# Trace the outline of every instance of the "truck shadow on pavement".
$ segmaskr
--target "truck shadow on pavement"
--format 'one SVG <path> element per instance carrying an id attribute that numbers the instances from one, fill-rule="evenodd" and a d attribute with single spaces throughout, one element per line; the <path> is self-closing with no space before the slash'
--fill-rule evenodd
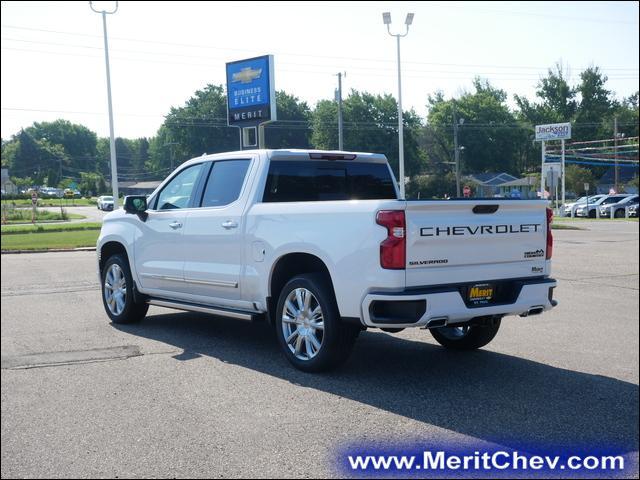
<path id="1" fill-rule="evenodd" d="M 181 361 L 206 356 L 289 381 L 295 384 L 340 396 L 422 422 L 513 448 L 536 445 L 547 448 L 599 448 L 611 453 L 638 451 L 638 385 L 603 376 L 572 371 L 512 356 L 484 350 L 463 353 L 453 352 L 426 342 L 412 341 L 378 332 L 362 332 L 347 364 L 332 373 L 308 374 L 295 370 L 281 354 L 271 327 L 265 323 L 256 324 L 192 313 L 151 315 L 138 325 L 112 325 L 123 332 L 169 344 L 184 350 L 174 359 Z"/>

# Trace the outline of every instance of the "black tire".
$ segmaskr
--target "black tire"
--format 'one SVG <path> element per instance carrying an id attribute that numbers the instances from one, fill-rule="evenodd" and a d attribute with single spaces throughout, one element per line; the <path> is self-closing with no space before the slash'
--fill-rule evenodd
<path id="1" fill-rule="evenodd" d="M 101 286 L 103 305 L 107 314 L 112 321 L 117 324 L 125 324 L 137 322 L 143 319 L 148 311 L 149 306 L 145 301 L 138 299 L 136 302 L 134 294 L 134 284 L 128 262 L 127 258 L 121 254 L 115 254 L 107 259 L 101 272 Z M 125 283 L 124 306 L 121 311 L 111 311 L 115 307 L 110 307 L 107 301 L 107 293 L 106 280 L 109 273 L 114 265 L 117 265 L 122 273 Z"/>
<path id="2" fill-rule="evenodd" d="M 625 216 L 625 210 L 623 209 L 616 209 L 614 213 L 614 218 L 624 218 Z"/>
<path id="3" fill-rule="evenodd" d="M 322 274 L 314 273 L 299 275 L 291 279 L 281 290 L 274 315 L 274 323 L 279 344 L 290 363 L 300 370 L 307 372 L 317 372 L 330 370 L 345 362 L 361 329 L 357 326 L 341 322 L 333 290 L 328 280 Z M 286 301 L 290 294 L 295 295 L 296 289 L 305 289 L 312 294 L 310 306 L 307 310 L 311 310 L 313 305 L 319 306 L 321 310 L 323 329 L 312 329 L 310 334 L 316 339 L 321 335 L 320 346 L 312 357 L 309 351 L 310 341 L 304 340 L 304 335 L 299 334 L 305 326 L 283 321 Z M 302 352 L 302 344 L 298 354 L 309 358 L 299 358 L 293 349 L 297 346 L 289 345 L 285 336 L 287 329 L 291 329 L 290 335 L 296 340 L 302 337 L 306 352 Z M 294 328 L 299 333 L 295 336 Z"/>
<path id="4" fill-rule="evenodd" d="M 588 217 L 591 218 L 596 218 L 596 211 L 594 210 L 590 210 L 588 213 Z"/>
<path id="5" fill-rule="evenodd" d="M 485 325 L 475 325 L 462 328 L 452 327 L 442 327 L 429 330 L 437 342 L 446 348 L 458 350 L 473 350 L 481 348 L 491 342 L 496 335 L 500 327 L 501 319 L 496 319 L 491 324 Z"/>
<path id="6" fill-rule="evenodd" d="M 403 328 L 381 328 L 382 331 L 393 334 L 401 332 L 405 329 Z"/>

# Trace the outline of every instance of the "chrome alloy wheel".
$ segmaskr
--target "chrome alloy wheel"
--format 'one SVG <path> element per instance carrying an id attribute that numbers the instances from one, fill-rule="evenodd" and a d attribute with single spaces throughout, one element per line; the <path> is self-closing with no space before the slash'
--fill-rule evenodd
<path id="1" fill-rule="evenodd" d="M 113 315 L 118 316 L 123 312 L 126 304 L 126 280 L 123 271 L 120 266 L 114 263 L 109 268 L 105 276 L 104 285 L 104 297 L 109 310 Z"/>
<path id="2" fill-rule="evenodd" d="M 296 288 L 290 292 L 285 301 L 282 313 L 282 328 L 285 341 L 291 352 L 300 360 L 306 361 L 315 357 L 321 349 L 324 336 L 324 321 L 321 307 L 317 299 L 312 292 L 304 288 Z"/>

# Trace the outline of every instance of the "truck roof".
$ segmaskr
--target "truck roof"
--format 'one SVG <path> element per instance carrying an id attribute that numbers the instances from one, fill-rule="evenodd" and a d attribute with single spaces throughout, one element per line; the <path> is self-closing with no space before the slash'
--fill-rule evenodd
<path id="1" fill-rule="evenodd" d="M 328 150 L 304 149 L 253 149 L 251 150 L 246 150 L 208 154 L 204 154 L 200 157 L 193 158 L 184 163 L 194 163 L 198 160 L 209 160 L 220 159 L 231 156 L 236 158 L 240 155 L 245 154 L 266 154 L 270 160 L 338 160 L 345 156 L 344 160 L 359 161 L 365 161 L 373 163 L 387 163 L 385 155 L 377 153 L 357 152 L 350 151 Z M 312 158 L 311 154 L 314 154 Z"/>

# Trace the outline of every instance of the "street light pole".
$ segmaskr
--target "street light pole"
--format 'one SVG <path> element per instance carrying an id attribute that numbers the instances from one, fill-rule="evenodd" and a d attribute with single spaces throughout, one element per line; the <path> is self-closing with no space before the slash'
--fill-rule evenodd
<path id="1" fill-rule="evenodd" d="M 614 187 L 615 193 L 618 193 L 619 174 L 618 163 L 618 129 L 617 116 L 614 116 Z"/>
<path id="2" fill-rule="evenodd" d="M 95 9 L 91 0 L 90 3 L 90 8 L 96 13 L 102 13 L 105 54 L 106 69 L 107 85 L 108 106 L 109 116 L 110 140 L 111 181 L 114 205 L 114 210 L 118 208 L 118 201 L 119 197 L 117 167 L 114 130 L 111 87 L 110 76 L 110 70 L 108 48 L 106 14 L 115 14 L 118 9 L 118 1 L 115 2 L 115 8 L 111 11 L 102 10 L 100 11 Z"/>
<path id="3" fill-rule="evenodd" d="M 404 150 L 403 139 L 403 122 L 402 99 L 401 76 L 400 38 L 404 37 L 408 35 L 409 27 L 412 23 L 414 15 L 413 13 L 408 13 L 405 20 L 405 34 L 392 34 L 390 30 L 391 20 L 391 16 L 389 12 L 385 12 L 383 15 L 383 21 L 387 28 L 389 35 L 396 37 L 397 41 L 397 54 L 398 76 L 398 124 L 399 146 L 399 178 L 400 194 L 401 200 L 405 198 Z"/>

